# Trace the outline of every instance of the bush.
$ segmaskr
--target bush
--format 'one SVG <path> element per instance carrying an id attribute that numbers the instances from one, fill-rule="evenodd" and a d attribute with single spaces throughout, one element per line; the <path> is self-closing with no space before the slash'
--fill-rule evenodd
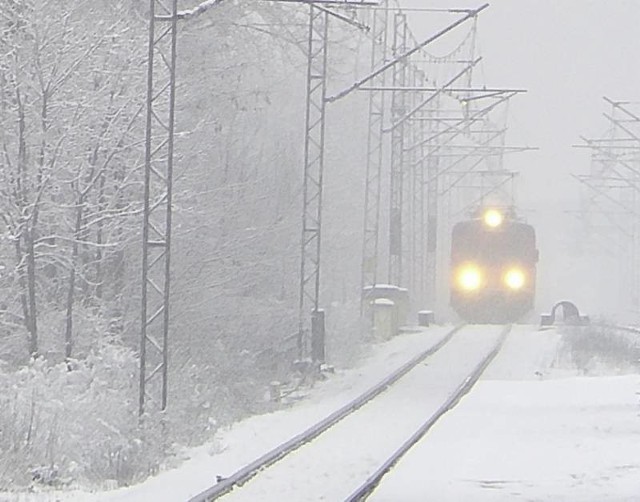
<path id="1" fill-rule="evenodd" d="M 161 444 L 149 431 L 156 429 L 150 423 L 148 430 L 139 427 L 137 412 L 137 360 L 134 353 L 113 339 L 100 344 L 82 361 L 51 365 L 41 358 L 34 360 L 27 366 L 13 373 L 0 372 L 0 387 L 7 390 L 0 396 L 0 450 L 4 453 L 0 459 L 0 489 L 21 488 L 34 484 L 57 486 L 75 483 L 84 484 L 107 480 L 117 480 L 118 484 L 126 484 L 146 476 L 163 454 L 156 445 Z"/>
<path id="2" fill-rule="evenodd" d="M 599 371 L 607 373 L 624 373 L 640 371 L 640 334 L 628 333 L 607 325 L 594 325 L 580 328 L 569 328 L 563 333 L 561 354 L 568 359 L 570 363 L 586 374 Z"/>

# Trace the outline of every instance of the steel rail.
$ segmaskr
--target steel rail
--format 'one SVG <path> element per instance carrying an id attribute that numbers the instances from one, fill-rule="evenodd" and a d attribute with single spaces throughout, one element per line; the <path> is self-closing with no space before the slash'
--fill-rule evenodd
<path id="1" fill-rule="evenodd" d="M 349 415 L 357 410 L 386 390 L 427 358 L 438 351 L 450 341 L 453 337 L 464 325 L 458 325 L 436 343 L 413 358 L 360 396 L 314 425 L 250 463 L 208 489 L 191 498 L 188 502 L 210 502 L 224 495 L 235 487 L 241 485 L 249 480 L 261 470 L 275 463 L 302 446 L 308 443 Z"/>
<path id="2" fill-rule="evenodd" d="M 373 492 L 383 478 L 406 453 L 424 436 L 441 417 L 456 406 L 459 402 L 472 388 L 499 352 L 512 326 L 507 324 L 503 329 L 498 340 L 493 348 L 465 379 L 440 408 L 399 448 L 355 491 L 344 502 L 358 502 L 366 500 Z"/>

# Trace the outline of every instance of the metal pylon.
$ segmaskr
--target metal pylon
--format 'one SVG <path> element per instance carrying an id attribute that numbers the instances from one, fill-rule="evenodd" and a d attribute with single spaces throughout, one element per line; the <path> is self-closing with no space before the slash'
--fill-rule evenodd
<path id="1" fill-rule="evenodd" d="M 167 405 L 168 345 L 170 276 L 171 216 L 174 128 L 175 81 L 177 24 L 177 0 L 166 2 L 150 0 L 148 56 L 146 132 L 144 206 L 142 273 L 142 294 L 139 399 L 139 414 L 143 414 L 148 400 L 164 411 Z"/>
<path id="2" fill-rule="evenodd" d="M 436 310 L 437 294 L 437 262 L 438 240 L 438 224 L 439 218 L 438 209 L 439 205 L 438 196 L 439 191 L 438 187 L 439 183 L 439 156 L 432 151 L 438 149 L 437 140 L 432 143 L 420 145 L 422 150 L 427 149 L 426 162 L 426 206 L 427 219 L 426 226 L 427 232 L 426 241 L 425 297 L 426 305 L 428 309 Z M 438 121 L 432 121 L 433 129 L 427 132 L 432 136 L 436 136 L 438 132 Z M 437 117 L 439 105 L 439 97 L 433 112 L 436 118 Z M 424 151 L 421 151 L 421 158 L 425 158 Z"/>
<path id="3" fill-rule="evenodd" d="M 416 178 L 417 170 L 416 166 L 417 162 L 416 149 L 410 149 L 404 151 L 404 193 L 403 200 L 405 201 L 403 209 L 404 213 L 402 234 L 404 240 L 402 261 L 404 265 L 406 281 L 405 285 L 409 290 L 414 303 L 417 299 L 416 263 L 415 261 L 417 253 L 416 243 L 417 229 L 417 216 L 416 212 L 417 206 Z M 415 123 L 409 120 L 405 129 L 405 144 L 412 145 L 417 143 Z M 407 85 L 416 87 L 416 67 L 408 64 L 407 73 Z M 407 112 L 414 109 L 417 104 L 416 92 L 409 91 L 406 98 Z"/>
<path id="4" fill-rule="evenodd" d="M 637 191 L 633 191 L 633 209 L 635 214 L 632 214 L 632 228 L 631 265 L 631 304 L 636 312 L 640 312 L 640 265 L 639 261 L 640 257 L 640 226 L 638 222 L 638 218 L 635 215 L 639 213 L 639 199 Z"/>
<path id="5" fill-rule="evenodd" d="M 399 123 L 406 113 L 406 96 L 404 91 L 393 91 L 392 98 L 391 114 L 393 124 L 400 124 L 392 129 L 391 146 L 390 199 L 389 244 L 389 266 L 388 275 L 390 284 L 402 285 L 403 279 L 403 220 L 402 216 L 403 208 L 404 142 L 404 123 Z M 394 16 L 393 43 L 393 56 L 397 57 L 406 52 L 408 32 L 405 13 L 397 12 Z M 393 88 L 401 88 L 406 86 L 407 72 L 407 65 L 406 60 L 402 60 L 393 66 Z"/>
<path id="6" fill-rule="evenodd" d="M 418 205 L 418 223 L 419 227 L 418 234 L 418 254 L 420 285 L 418 298 L 420 309 L 429 308 L 433 310 L 435 308 L 429 297 L 429 279 L 427 261 L 427 206 L 425 180 L 427 179 L 425 153 L 426 146 L 422 143 L 422 139 L 427 136 L 428 130 L 424 121 L 418 121 L 417 130 L 418 128 L 417 137 L 420 141 L 421 145 L 417 153 L 419 158 L 417 167 L 418 171 L 417 181 L 419 186 Z M 422 71 L 418 73 L 419 83 L 423 85 L 426 81 L 426 75 Z"/>
<path id="7" fill-rule="evenodd" d="M 424 161 L 421 154 L 421 149 L 412 148 L 405 154 L 409 157 L 407 163 L 410 167 L 411 185 L 411 211 L 410 215 L 411 221 L 409 240 L 411 247 L 410 261 L 411 269 L 409 273 L 409 287 L 414 306 L 424 307 L 424 275 L 425 271 L 424 206 Z M 419 144 L 425 136 L 424 121 L 409 121 L 411 145 Z M 418 87 L 425 84 L 425 77 L 424 72 L 417 68 L 413 68 L 411 72 L 411 85 Z M 421 94 L 411 92 L 411 110 L 421 103 Z"/>
<path id="8" fill-rule="evenodd" d="M 310 348 L 317 347 L 321 353 L 312 352 L 313 360 L 324 360 L 324 342 L 316 343 L 317 338 L 324 336 L 324 321 L 319 305 L 321 233 L 323 173 L 324 156 L 327 61 L 328 15 L 325 11 L 310 4 L 309 13 L 307 93 L 305 132 L 303 199 L 303 215 L 301 245 L 301 268 L 299 298 L 299 324 L 298 349 L 300 358 L 307 357 Z M 307 340 L 308 326 L 307 320 L 311 313 L 311 340 Z"/>
<path id="9" fill-rule="evenodd" d="M 637 103 L 622 101 L 614 101 L 604 96 L 603 99 L 611 106 L 610 113 L 603 113 L 611 125 L 605 137 L 594 139 L 581 138 L 585 144 L 578 146 L 591 149 L 591 167 L 588 175 L 573 175 L 586 190 L 583 194 L 581 222 L 584 226 L 584 235 L 581 242 L 589 241 L 597 234 L 597 242 L 607 254 L 616 258 L 619 268 L 620 299 L 627 304 L 636 319 L 640 312 L 640 266 L 638 262 L 640 243 L 638 234 L 640 177 L 640 114 L 637 110 Z"/>
<path id="10" fill-rule="evenodd" d="M 383 134 L 385 110 L 385 100 L 383 91 L 370 91 L 369 96 L 369 104 L 366 177 L 365 186 L 364 233 L 362 260 L 361 283 L 361 312 L 366 300 L 365 287 L 376 285 L 378 277 L 378 264 L 381 182 L 383 159 Z M 383 65 L 386 61 L 388 30 L 388 0 L 382 0 L 380 9 L 373 10 L 371 62 L 371 68 L 372 72 Z M 373 86 L 384 87 L 386 79 L 384 71 L 372 80 Z"/>

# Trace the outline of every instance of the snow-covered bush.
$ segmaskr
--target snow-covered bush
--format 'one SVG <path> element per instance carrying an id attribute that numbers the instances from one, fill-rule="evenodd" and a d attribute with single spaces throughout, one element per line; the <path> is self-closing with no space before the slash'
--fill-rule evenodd
<path id="1" fill-rule="evenodd" d="M 0 489 L 24 487 L 33 483 L 53 486 L 74 483 L 87 484 L 112 479 L 127 483 L 144 476 L 158 459 L 157 438 L 145 437 L 150 434 L 139 426 L 137 414 L 137 360 L 134 353 L 115 341 L 100 341 L 84 360 L 73 360 L 66 364 L 49 365 L 43 358 L 33 360 L 31 364 L 14 373 L 0 372 L 0 386 L 4 391 L 0 396 L 0 450 L 4 453 L 0 457 Z"/>
<path id="2" fill-rule="evenodd" d="M 562 338 L 562 346 L 560 356 L 585 374 L 595 374 L 599 373 L 612 374 L 635 372 L 640 371 L 640 335 L 624 332 L 605 325 L 594 325 L 585 327 L 567 327 Z"/>

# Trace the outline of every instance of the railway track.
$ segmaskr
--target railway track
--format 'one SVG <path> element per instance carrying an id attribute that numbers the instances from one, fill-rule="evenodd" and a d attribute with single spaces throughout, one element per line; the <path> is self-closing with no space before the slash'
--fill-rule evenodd
<path id="1" fill-rule="evenodd" d="M 396 370 L 362 395 L 297 436 L 277 447 L 193 498 L 188 502 L 207 502 L 224 497 L 224 501 L 243 500 L 263 500 L 277 492 L 281 500 L 309 500 L 309 494 L 320 500 L 364 500 L 375 488 L 387 471 L 470 389 L 499 350 L 509 330 L 492 326 L 482 330 L 460 327 L 453 329 L 436 343 Z M 354 465 L 363 463 L 366 469 L 361 472 Z M 461 364 L 451 367 L 450 360 L 460 360 Z M 358 488 L 356 480 L 366 480 Z M 359 462 L 353 462 L 353 457 L 359 457 Z M 339 493 L 335 493 L 334 487 L 340 487 Z"/>
<path id="2" fill-rule="evenodd" d="M 478 364 L 439 408 L 391 455 L 381 465 L 376 471 L 347 498 L 344 502 L 357 502 L 364 501 L 376 488 L 383 478 L 418 441 L 423 438 L 438 420 L 458 403 L 462 397 L 470 391 L 499 352 L 511 328 L 510 324 L 503 329 L 494 347 Z"/>

